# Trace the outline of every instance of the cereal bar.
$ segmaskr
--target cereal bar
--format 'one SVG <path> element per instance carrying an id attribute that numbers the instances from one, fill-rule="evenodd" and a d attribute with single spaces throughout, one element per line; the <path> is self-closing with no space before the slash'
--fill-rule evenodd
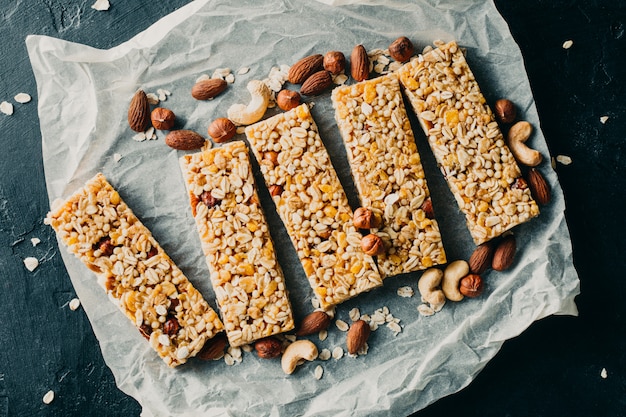
<path id="1" fill-rule="evenodd" d="M 377 258 L 379 270 L 385 277 L 428 268 L 434 265 L 446 263 L 446 259 L 437 222 L 432 214 L 430 195 L 408 117 L 403 102 L 399 83 L 395 73 L 347 86 L 335 88 L 331 94 L 337 123 L 345 145 L 352 173 L 362 206 L 378 213 L 382 218 L 382 226 L 374 232 L 385 241 L 386 252 Z"/>
<path id="2" fill-rule="evenodd" d="M 360 243 L 362 236 L 353 223 L 353 214 L 344 191 L 320 137 L 315 123 L 305 103 L 287 112 L 279 114 L 246 128 L 246 135 L 259 162 L 261 171 L 280 216 L 294 245 L 310 284 L 324 308 L 338 304 L 361 293 L 382 285 L 382 280 L 373 259 L 361 251 Z"/>
<path id="3" fill-rule="evenodd" d="M 97 275 L 99 284 L 104 287 L 110 298 L 135 325 L 153 348 L 169 366 L 174 367 L 185 362 L 199 352 L 207 340 L 223 330 L 223 325 L 218 316 L 169 257 L 102 174 L 97 174 L 81 189 L 47 215 L 46 223 L 52 226 L 61 242 L 90 269 Z"/>
<path id="4" fill-rule="evenodd" d="M 277 260 L 266 220 L 256 192 L 247 148 L 244 142 L 237 141 L 221 147 L 183 156 L 180 160 L 193 214 L 201 240 L 203 251 L 224 323 L 230 346 L 241 346 L 262 338 L 291 330 L 294 326 L 294 321 L 283 274 Z"/>
<path id="5" fill-rule="evenodd" d="M 504 140 L 494 116 L 478 86 L 462 52 L 455 42 L 449 42 L 413 59 L 398 70 L 399 78 L 423 129 L 436 159 L 461 210 L 465 215 L 468 228 L 475 243 L 479 244 L 498 236 L 504 232 L 538 215 L 539 209 L 521 175 L 520 169 Z"/>

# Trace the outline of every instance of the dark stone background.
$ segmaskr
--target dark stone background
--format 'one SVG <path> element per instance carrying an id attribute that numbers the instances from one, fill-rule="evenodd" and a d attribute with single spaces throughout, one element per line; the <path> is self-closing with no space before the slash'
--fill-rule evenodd
<path id="1" fill-rule="evenodd" d="M 443 399 L 415 415 L 422 417 L 449 415 L 484 416 L 626 416 L 626 306 L 624 216 L 626 165 L 624 158 L 625 135 L 626 1 L 526 0 L 496 0 L 498 6 L 522 51 L 541 120 L 541 126 L 553 155 L 570 155 L 574 164 L 556 167 L 565 196 L 574 252 L 574 262 L 581 279 L 582 294 L 577 298 L 580 317 L 550 317 L 533 324 L 525 333 L 509 341 L 467 389 Z M 124 41 L 188 2 L 184 0 L 150 0 L 114 1 L 111 10 L 102 13 L 89 8 L 95 0 L 0 0 L 0 100 L 12 101 L 13 96 L 21 91 L 33 95 L 33 102 L 15 106 L 14 116 L 0 115 L 0 295 L 0 416 L 139 416 L 140 406 L 116 388 L 111 372 L 104 364 L 97 342 L 82 308 L 72 313 L 66 306 L 74 294 L 50 228 L 42 224 L 48 205 L 43 171 L 35 83 L 23 40 L 27 34 L 43 34 L 107 49 Z M 31 255 L 40 259 L 40 266 L 32 273 L 26 270 L 21 259 Z M 45 406 L 40 399 L 51 388 L 57 393 L 53 403 Z M 570 38 L 575 43 L 567 52 L 560 45 Z M 38 237 L 43 242 L 33 249 L 29 238 Z M 606 379 L 599 377 L 603 367 L 609 372 Z M 606 124 L 600 124 L 600 116 L 610 116 Z"/>

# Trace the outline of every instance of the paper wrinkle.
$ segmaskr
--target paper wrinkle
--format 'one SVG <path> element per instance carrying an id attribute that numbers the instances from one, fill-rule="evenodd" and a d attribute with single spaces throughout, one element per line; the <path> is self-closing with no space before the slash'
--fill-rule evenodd
<path id="1" fill-rule="evenodd" d="M 446 304 L 442 311 L 429 318 L 418 314 L 417 273 L 388 278 L 383 287 L 339 305 L 335 316 L 349 323 L 348 312 L 355 306 L 365 315 L 387 305 L 404 329 L 397 337 L 383 324 L 370 337 L 368 355 L 305 363 L 290 377 L 283 374 L 278 360 L 260 360 L 254 352 L 243 352 L 243 362 L 230 367 L 222 360 L 205 362 L 193 360 L 176 369 L 169 369 L 104 293 L 92 274 L 62 247 L 60 251 L 73 284 L 101 346 L 104 359 L 113 372 L 118 387 L 140 401 L 143 416 L 281 416 L 408 415 L 468 385 L 507 340 L 520 334 L 534 321 L 552 314 L 577 314 L 575 299 L 580 283 L 573 265 L 563 197 L 555 172 L 549 169 L 549 156 L 520 52 L 492 1 L 381 1 L 321 0 L 312 3 L 299 0 L 273 0 L 259 4 L 249 0 L 235 4 L 225 1 L 195 1 L 162 19 L 137 36 L 108 51 L 43 36 L 29 36 L 26 41 L 37 83 L 45 174 L 50 201 L 70 195 L 99 170 L 105 174 L 140 219 L 215 309 L 215 301 L 178 164 L 181 153 L 165 147 L 163 132 L 157 132 L 158 140 L 134 141 L 126 120 L 127 105 L 137 88 L 154 93 L 159 87 L 173 92 L 162 105 L 177 113 L 177 125 L 204 134 L 211 119 L 224 116 L 231 103 L 248 103 L 247 81 L 266 78 L 273 66 L 292 63 L 308 54 L 340 49 L 348 56 L 354 45 L 361 43 L 368 49 L 385 48 L 399 35 L 409 36 L 418 51 L 436 39 L 455 40 L 467 50 L 467 59 L 489 103 L 501 97 L 511 98 L 536 130 L 528 143 L 547 157 L 541 170 L 552 188 L 553 200 L 537 218 L 515 229 L 519 253 L 511 271 L 485 273 L 486 291 L 479 299 Z M 468 259 L 474 247 L 463 219 L 417 123 L 414 129 L 449 260 Z M 261 187 L 260 193 L 297 319 L 312 311 L 311 292 L 298 259 L 267 191 Z M 306 99 L 315 103 L 312 113 L 352 205 L 358 201 L 328 95 Z M 200 103 L 190 97 L 190 88 L 199 76 L 227 66 L 236 80 L 215 100 Z M 345 346 L 345 334 L 332 325 L 325 341 L 310 337 L 319 349 Z M 397 288 L 410 285 L 416 293 L 411 299 L 396 296 Z M 312 374 L 317 364 L 325 368 L 321 381 Z M 256 184 L 264 183 L 254 160 Z M 241 67 L 250 67 L 248 74 L 236 74 Z M 114 154 L 123 158 L 115 163 Z"/>

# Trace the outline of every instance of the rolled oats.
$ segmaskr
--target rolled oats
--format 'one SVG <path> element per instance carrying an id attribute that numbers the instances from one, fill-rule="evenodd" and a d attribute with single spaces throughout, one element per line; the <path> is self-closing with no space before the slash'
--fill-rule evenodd
<path id="1" fill-rule="evenodd" d="M 239 140 L 221 147 L 183 156 L 180 160 L 193 214 L 202 244 L 203 251 L 222 316 L 230 345 L 237 346 L 248 344 L 256 340 L 293 329 L 294 321 L 282 270 L 277 261 L 267 222 L 257 195 L 246 145 Z"/>
<path id="2" fill-rule="evenodd" d="M 291 110 L 279 114 L 246 128 L 246 135 L 259 164 L 267 187 L 272 189 L 273 200 L 295 248 L 309 282 L 320 302 L 321 307 L 325 310 L 359 294 L 381 285 L 382 281 L 373 259 L 363 253 L 360 247 L 360 234 L 354 225 L 352 219 L 353 214 L 343 189 L 320 137 L 315 123 L 305 103 Z M 271 152 L 276 158 L 267 158 Z"/>
<path id="3" fill-rule="evenodd" d="M 437 221 L 429 216 L 423 206 L 430 196 L 414 137 L 403 103 L 399 84 L 395 73 L 389 75 L 334 89 L 332 95 L 335 117 L 347 151 L 352 173 L 362 206 L 368 208 L 382 216 L 382 227 L 373 231 L 385 241 L 386 252 L 378 257 L 378 266 L 384 277 L 425 269 L 434 265 L 443 264 L 446 260 Z"/>
<path id="4" fill-rule="evenodd" d="M 55 230 L 60 241 L 97 276 L 99 285 L 103 286 L 110 298 L 149 341 L 151 346 L 168 365 L 174 367 L 185 362 L 200 351 L 206 341 L 224 329 L 218 316 L 169 257 L 102 174 L 97 174 L 81 189 L 46 215 L 46 222 Z"/>
<path id="5" fill-rule="evenodd" d="M 464 216 L 474 243 L 479 244 L 498 236 L 517 225 L 527 221 L 539 214 L 538 206 L 531 196 L 530 191 L 521 179 L 521 172 L 518 165 L 506 144 L 493 114 L 486 102 L 461 50 L 455 42 L 441 43 L 434 49 L 413 59 L 398 70 L 399 78 L 423 129 L 440 168 Z"/>

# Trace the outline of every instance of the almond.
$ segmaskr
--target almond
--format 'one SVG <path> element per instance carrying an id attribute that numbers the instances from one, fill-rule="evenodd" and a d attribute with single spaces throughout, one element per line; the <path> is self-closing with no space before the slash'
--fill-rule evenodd
<path id="1" fill-rule="evenodd" d="M 128 111 L 128 122 L 131 129 L 137 132 L 142 132 L 148 129 L 150 122 L 150 109 L 148 99 L 144 91 L 142 90 L 138 90 L 131 100 Z"/>
<path id="2" fill-rule="evenodd" d="M 227 341 L 225 334 L 220 334 L 207 341 L 203 347 L 197 355 L 198 359 L 209 360 L 213 360 L 221 357 L 224 351 Z"/>
<path id="3" fill-rule="evenodd" d="M 290 69 L 288 73 L 288 81 L 293 84 L 301 84 L 313 74 L 318 71 L 322 69 L 323 65 L 323 56 L 320 54 L 315 54 L 306 57 L 293 64 Z"/>
<path id="4" fill-rule="evenodd" d="M 470 271 L 475 274 L 481 274 L 485 272 L 491 265 L 493 257 L 494 251 L 493 244 L 489 241 L 478 246 L 471 255 L 468 263 L 470 268 Z"/>
<path id="5" fill-rule="evenodd" d="M 363 81 L 369 78 L 370 66 L 369 58 L 366 50 L 363 45 L 356 45 L 351 54 L 350 60 L 351 72 L 352 78 L 358 81 Z"/>
<path id="6" fill-rule="evenodd" d="M 275 358 L 281 355 L 282 351 L 282 344 L 277 338 L 273 337 L 266 337 L 255 342 L 254 346 L 258 356 L 264 359 L 270 359 Z"/>
<path id="7" fill-rule="evenodd" d="M 331 75 L 327 70 L 321 70 L 310 76 L 302 85 L 300 90 L 301 94 L 312 96 L 313 95 L 317 95 L 321 93 L 332 85 L 333 83 Z"/>
<path id="8" fill-rule="evenodd" d="M 507 235 L 499 242 L 495 249 L 494 254 L 492 261 L 492 269 L 498 271 L 502 271 L 508 269 L 512 264 L 514 260 L 516 249 L 516 243 L 514 235 Z"/>
<path id="9" fill-rule="evenodd" d="M 319 332 L 327 328 L 330 324 L 331 320 L 330 316 L 326 313 L 318 310 L 311 313 L 304 318 L 299 328 L 296 333 L 297 336 L 304 336 L 314 334 Z"/>
<path id="10" fill-rule="evenodd" d="M 199 134 L 193 131 L 189 130 L 175 130 L 167 134 L 165 138 L 165 143 L 172 148 L 180 150 L 189 150 L 198 149 L 202 147 L 205 142 L 205 138 Z"/>
<path id="11" fill-rule="evenodd" d="M 551 199 L 551 192 L 549 187 L 545 179 L 541 173 L 535 168 L 531 168 L 528 173 L 527 179 L 528 178 L 527 182 L 531 192 L 532 197 L 541 205 L 545 205 L 549 203 Z"/>
<path id="12" fill-rule="evenodd" d="M 346 342 L 348 353 L 353 355 L 357 353 L 366 343 L 371 331 L 369 324 L 363 320 L 358 320 L 353 322 L 350 328 L 347 333 L 347 337 Z"/>
<path id="13" fill-rule="evenodd" d="M 198 100 L 208 100 L 214 98 L 225 90 L 227 86 L 227 82 L 225 80 L 218 78 L 213 79 L 207 79 L 196 82 L 192 88 L 191 93 L 192 97 Z"/>

